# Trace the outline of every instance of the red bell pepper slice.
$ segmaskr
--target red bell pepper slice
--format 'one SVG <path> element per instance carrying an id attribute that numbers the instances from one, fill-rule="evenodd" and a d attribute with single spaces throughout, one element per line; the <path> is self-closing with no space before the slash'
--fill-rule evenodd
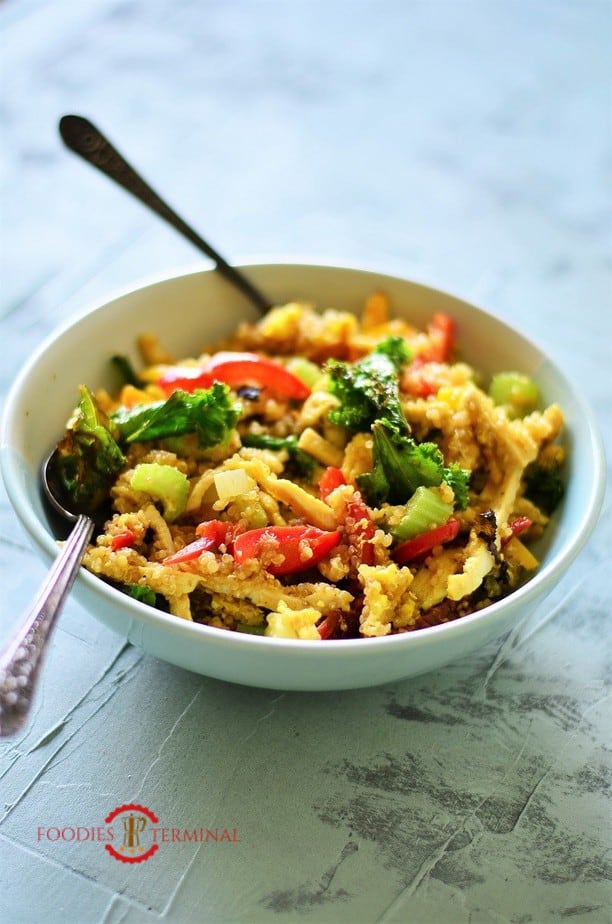
<path id="1" fill-rule="evenodd" d="M 334 466 L 328 466 L 321 477 L 318 484 L 321 499 L 326 501 L 330 494 L 338 487 L 347 483 L 343 472 L 338 468 Z"/>
<path id="2" fill-rule="evenodd" d="M 198 538 L 181 549 L 163 558 L 162 565 L 172 565 L 195 560 L 204 552 L 215 550 L 220 545 L 228 541 L 228 533 L 230 524 L 218 520 L 204 521 L 196 527 L 196 534 Z"/>
<path id="3" fill-rule="evenodd" d="M 450 361 L 453 352 L 455 340 L 455 323 L 453 318 L 444 313 L 436 313 L 433 317 L 428 329 L 429 344 L 427 349 L 422 355 L 424 359 L 435 362 L 446 363 Z"/>
<path id="4" fill-rule="evenodd" d="M 179 389 L 189 392 L 202 388 L 209 388 L 216 380 L 236 388 L 250 383 L 268 389 L 284 397 L 297 400 L 304 400 L 312 393 L 304 382 L 281 364 L 263 355 L 245 352 L 219 352 L 206 361 L 202 366 L 194 367 L 193 371 L 184 368 L 180 370 L 169 370 L 157 381 L 167 394 Z"/>
<path id="5" fill-rule="evenodd" d="M 533 521 L 528 516 L 519 516 L 508 524 L 511 532 L 502 542 L 503 547 L 513 538 L 519 535 L 528 529 L 533 525 Z"/>
<path id="6" fill-rule="evenodd" d="M 294 573 L 311 568 L 322 560 L 339 543 L 341 536 L 339 531 L 324 531 L 312 526 L 269 526 L 244 532 L 234 539 L 232 549 L 235 561 L 239 564 L 253 558 L 260 558 L 264 552 L 272 547 L 284 557 L 281 562 L 268 564 L 265 570 L 274 575 L 282 575 Z M 312 554 L 307 558 L 302 558 L 303 542 L 307 545 Z"/>
<path id="7" fill-rule="evenodd" d="M 459 519 L 451 518 L 441 526 L 433 528 L 413 538 L 400 543 L 391 554 L 396 564 L 403 565 L 417 560 L 428 553 L 436 546 L 453 540 L 458 535 L 460 528 Z"/>
<path id="8" fill-rule="evenodd" d="M 136 539 L 135 533 L 131 529 L 126 529 L 121 532 L 114 535 L 111 540 L 111 551 L 117 551 L 124 548 L 133 546 Z"/>
<path id="9" fill-rule="evenodd" d="M 235 524 L 214 519 L 216 520 L 205 521 L 201 522 L 196 528 L 195 532 L 198 537 L 211 539 L 217 546 L 227 541 L 228 537 L 228 533 Z"/>
<path id="10" fill-rule="evenodd" d="M 329 639 L 338 625 L 340 617 L 338 611 L 336 610 L 331 612 L 318 624 L 317 629 L 322 640 Z"/>
<path id="11" fill-rule="evenodd" d="M 417 398 L 426 398 L 437 393 L 438 389 L 438 385 L 428 379 L 427 370 L 427 366 L 428 360 L 421 356 L 417 356 L 410 364 L 406 366 L 402 374 L 400 385 L 401 390 Z"/>

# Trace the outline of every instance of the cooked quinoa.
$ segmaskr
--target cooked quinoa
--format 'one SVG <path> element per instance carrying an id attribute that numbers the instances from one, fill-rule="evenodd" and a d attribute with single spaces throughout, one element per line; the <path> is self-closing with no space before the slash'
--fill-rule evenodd
<path id="1" fill-rule="evenodd" d="M 561 489 L 563 414 L 557 404 L 541 407 L 536 382 L 511 370 L 490 384 L 456 354 L 454 320 L 437 314 L 425 330 L 393 317 L 384 292 L 369 297 L 361 316 L 294 303 L 274 308 L 256 324 L 242 324 L 226 342 L 209 346 L 193 357 L 175 359 L 148 333 L 140 339 L 144 368 L 116 394 L 93 392 L 91 407 L 118 449 L 106 491 L 112 510 L 103 530 L 85 553 L 85 568 L 125 592 L 178 617 L 218 628 L 284 638 L 324 640 L 381 636 L 413 631 L 462 617 L 509 594 L 539 566 L 529 545 L 544 532 Z M 177 405 L 188 395 L 204 402 L 191 421 L 166 433 L 145 421 L 162 419 L 170 401 Z M 84 414 L 82 407 L 72 419 L 60 449 L 72 460 Z M 85 479 L 93 464 L 90 457 L 78 474 Z"/>

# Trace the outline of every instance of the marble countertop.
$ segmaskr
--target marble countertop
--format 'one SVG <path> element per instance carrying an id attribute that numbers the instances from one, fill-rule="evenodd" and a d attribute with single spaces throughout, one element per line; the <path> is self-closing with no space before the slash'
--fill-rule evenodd
<path id="1" fill-rule="evenodd" d="M 548 351 L 592 403 L 612 458 L 610 417 L 611 267 L 611 4 L 605 0 L 431 0 L 206 0 L 5 0 L 0 9 L 2 31 L 0 401 L 29 354 L 70 312 L 149 275 L 193 266 L 200 258 L 186 242 L 62 147 L 56 122 L 67 111 L 93 119 L 182 213 L 232 261 L 320 259 L 389 270 L 462 296 L 512 322 Z M 370 690 L 310 695 L 243 688 L 184 672 L 132 648 L 69 600 L 52 644 L 32 722 L 25 732 L 0 744 L 0 920 L 17 924 L 193 922 L 328 922 L 482 924 L 609 921 L 610 890 L 610 495 L 594 535 L 546 603 L 529 613 L 506 639 L 436 673 Z M 0 642 L 9 638 L 45 572 L 0 487 Z M 108 854 L 99 834 L 112 810 L 131 803 L 149 807 L 165 832 L 151 861 L 125 865 Z M 182 840 L 171 833 L 203 828 L 218 840 Z"/>

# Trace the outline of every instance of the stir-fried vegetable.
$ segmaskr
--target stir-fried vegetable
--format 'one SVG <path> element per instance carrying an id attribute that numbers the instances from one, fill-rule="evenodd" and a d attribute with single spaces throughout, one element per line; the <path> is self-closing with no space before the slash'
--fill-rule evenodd
<path id="1" fill-rule="evenodd" d="M 266 556 L 270 559 L 265 565 L 266 570 L 275 575 L 293 574 L 313 567 L 325 557 L 339 543 L 341 536 L 340 531 L 326 531 L 310 526 L 271 526 L 261 529 L 250 530 L 235 537 L 232 548 L 234 558 L 239 564 L 250 559 L 256 559 Z"/>
<path id="2" fill-rule="evenodd" d="M 304 400 L 310 393 L 310 389 L 302 379 L 277 362 L 267 357 L 252 353 L 230 352 L 219 352 L 206 361 L 203 365 L 193 369 L 168 370 L 159 380 L 158 384 L 168 393 L 178 389 L 190 392 L 196 389 L 207 388 L 219 381 L 234 387 L 250 384 L 255 384 L 271 390 L 291 399 Z"/>
<path id="3" fill-rule="evenodd" d="M 123 407 L 108 416 L 104 414 L 87 388 L 81 386 L 79 403 L 68 423 L 66 433 L 53 457 L 52 473 L 62 492 L 77 509 L 95 510 L 108 498 L 111 485 L 126 464 L 125 449 L 134 443 L 194 434 L 200 447 L 212 447 L 227 442 L 239 418 L 240 406 L 232 397 L 229 387 L 216 382 L 211 388 L 189 394 L 179 391 L 174 392 L 166 401 Z M 163 501 L 170 520 L 177 517 L 184 507 L 187 489 L 185 477 L 181 475 L 182 483 L 178 486 L 178 473 L 161 471 L 154 479 L 150 468 L 146 475 L 149 493 Z M 177 485 L 170 490 L 169 481 L 172 477 Z M 137 491 L 148 488 L 134 486 Z M 183 500 L 178 503 L 178 492 Z"/>
<path id="4" fill-rule="evenodd" d="M 459 535 L 460 523 L 456 518 L 450 518 L 447 523 L 429 530 L 403 542 L 394 549 L 393 554 L 394 561 L 400 565 L 408 564 L 425 556 L 435 548 L 440 545 L 450 542 Z"/>
<path id="5" fill-rule="evenodd" d="M 332 421 L 354 431 L 372 431 L 373 438 L 374 470 L 360 476 L 357 482 L 369 501 L 377 505 L 387 501 L 391 503 L 404 503 L 420 485 L 437 486 L 444 480 L 454 489 L 457 507 L 464 508 L 467 503 L 467 491 L 470 473 L 455 464 L 447 468 L 437 444 L 425 442 L 419 444 L 409 435 L 410 429 L 401 406 L 399 387 L 399 374 L 403 365 L 409 361 L 411 354 L 402 338 L 389 337 L 363 359 L 351 365 L 335 361 L 328 363 L 330 378 L 330 389 L 340 401 L 340 406 L 329 414 Z"/>
<path id="6" fill-rule="evenodd" d="M 434 489 L 423 486 L 419 486 L 405 506 L 404 512 L 399 522 L 391 530 L 393 537 L 399 540 L 411 539 L 435 527 L 441 526 L 448 521 L 453 511 L 453 505 L 443 500 L 439 493 Z"/>
<path id="7" fill-rule="evenodd" d="M 398 374 L 403 364 L 408 363 L 412 355 L 402 337 L 389 337 L 362 359 L 352 365 L 338 360 L 330 360 L 326 366 L 330 379 L 330 391 L 340 400 L 340 406 L 329 413 L 330 421 L 356 432 L 369 430 L 376 421 L 383 419 L 398 433 L 409 433 L 409 428 L 400 404 Z"/>
<path id="8" fill-rule="evenodd" d="M 554 463 L 545 465 L 535 461 L 527 469 L 525 475 L 525 496 L 550 516 L 557 507 L 564 495 L 565 489 L 562 477 L 560 464 Z"/>
<path id="9" fill-rule="evenodd" d="M 270 434 L 247 432 L 241 436 L 241 441 L 244 446 L 262 449 L 270 449 L 275 451 L 284 450 L 288 453 L 290 459 L 299 474 L 307 477 L 312 476 L 316 467 L 316 461 L 313 457 L 298 446 L 298 437 L 294 434 L 284 437 L 275 436 Z"/>
<path id="10" fill-rule="evenodd" d="M 384 419 L 376 422 L 372 428 L 373 438 L 374 470 L 358 477 L 358 483 L 369 502 L 379 506 L 382 502 L 402 503 L 411 497 L 419 486 L 438 486 L 444 481 L 452 488 L 455 495 L 455 505 L 462 510 L 467 504 L 470 472 L 453 463 L 446 468 L 442 454 L 435 443 L 428 442 L 418 443 L 410 437 L 399 434 Z"/>
<path id="11" fill-rule="evenodd" d="M 174 391 L 166 401 L 137 405 L 131 408 L 122 408 L 111 414 L 111 421 L 121 440 L 128 444 L 179 436 L 189 433 L 196 433 L 200 447 L 210 447 L 226 442 L 239 416 L 239 405 L 231 398 L 230 388 L 216 381 L 208 390 L 197 390 L 192 393 L 179 390 Z"/>
<path id="12" fill-rule="evenodd" d="M 189 490 L 188 480 L 184 473 L 172 466 L 153 463 L 142 463 L 136 466 L 130 480 L 131 487 L 136 491 L 144 492 L 162 502 L 165 520 L 172 522 L 180 516 L 185 509 Z"/>
<path id="13" fill-rule="evenodd" d="M 465 615 L 508 593 L 539 563 L 527 546 L 540 535 L 562 491 L 563 448 L 555 443 L 563 422 L 556 404 L 538 412 L 538 388 L 530 378 L 511 372 L 493 377 L 489 396 L 478 387 L 478 372 L 455 360 L 455 321 L 439 312 L 424 329 L 387 317 L 388 299 L 380 292 L 360 322 L 344 311 L 317 313 L 297 302 L 271 311 L 256 324 L 245 324 L 216 352 L 175 362 L 164 350 L 143 351 L 149 364 L 140 375 L 116 357 L 113 361 L 125 384 L 117 394 L 81 392 L 80 401 L 56 454 L 65 492 L 74 498 L 107 502 L 111 517 L 85 557 L 85 565 L 138 600 L 219 629 L 293 639 L 329 640 L 401 633 Z"/>
<path id="14" fill-rule="evenodd" d="M 85 386 L 80 387 L 80 400 L 68 424 L 65 436 L 59 444 L 52 460 L 52 473 L 64 493 L 77 509 L 92 511 L 99 507 L 108 497 L 110 486 L 125 464 L 125 457 L 111 431 L 108 420 L 96 404 L 91 394 Z"/>
<path id="15" fill-rule="evenodd" d="M 534 410 L 537 406 L 539 399 L 539 390 L 537 384 L 530 376 L 514 371 L 499 373 L 493 376 L 489 388 L 489 394 L 496 405 L 504 406 L 509 416 L 514 417 L 522 417 Z"/>

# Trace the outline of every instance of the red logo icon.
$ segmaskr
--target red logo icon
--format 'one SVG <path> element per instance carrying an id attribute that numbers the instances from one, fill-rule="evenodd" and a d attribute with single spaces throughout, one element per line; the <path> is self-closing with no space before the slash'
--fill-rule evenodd
<path id="1" fill-rule="evenodd" d="M 112 844 L 106 843 L 105 848 L 110 855 L 117 860 L 124 863 L 141 863 L 149 859 L 158 849 L 159 845 L 155 842 L 151 825 L 156 825 L 159 819 L 151 810 L 144 806 L 137 804 L 126 804 L 116 808 L 106 817 L 105 822 L 109 825 L 117 819 L 122 823 L 123 838 L 121 843 L 116 849 Z"/>

